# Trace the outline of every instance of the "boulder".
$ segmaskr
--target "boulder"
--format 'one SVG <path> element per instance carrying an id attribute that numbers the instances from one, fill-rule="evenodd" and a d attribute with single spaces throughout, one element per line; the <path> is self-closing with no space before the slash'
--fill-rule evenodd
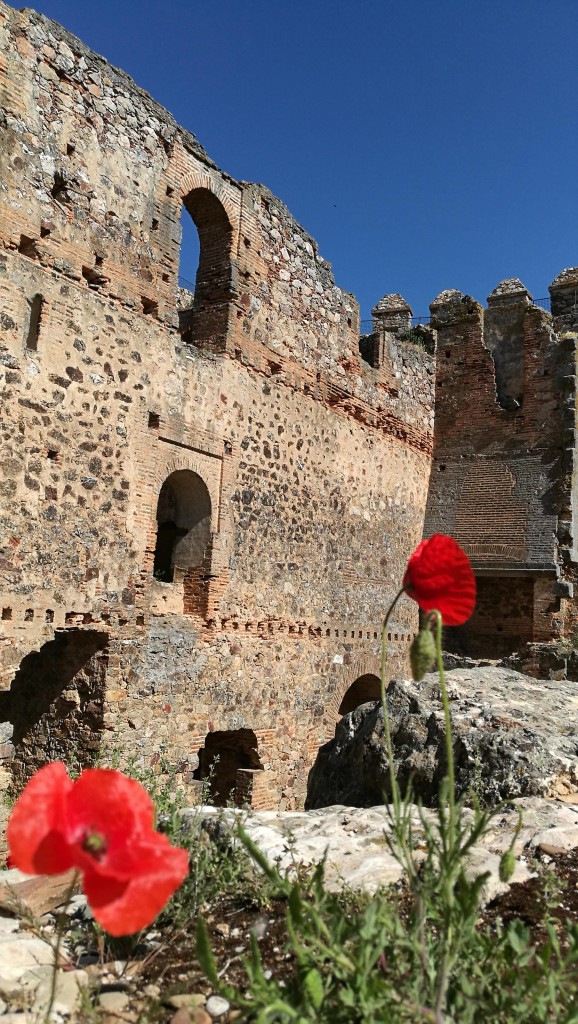
<path id="1" fill-rule="evenodd" d="M 456 787 L 457 794 L 475 793 L 482 803 L 491 805 L 505 799 L 533 796 L 562 796 L 578 792 L 578 689 L 575 683 L 563 680 L 538 680 L 501 666 L 491 666 L 455 669 L 446 673 L 452 718 Z M 321 748 L 309 777 L 306 807 L 310 809 L 338 804 L 370 808 L 390 795 L 389 772 L 385 747 L 383 714 L 379 701 L 363 705 L 343 717 L 336 727 L 335 737 Z M 392 680 L 387 693 L 396 776 L 403 792 L 411 782 L 414 797 L 430 807 L 436 803 L 440 784 L 446 772 L 445 727 L 438 674 L 429 673 L 419 685 L 405 680 Z"/>

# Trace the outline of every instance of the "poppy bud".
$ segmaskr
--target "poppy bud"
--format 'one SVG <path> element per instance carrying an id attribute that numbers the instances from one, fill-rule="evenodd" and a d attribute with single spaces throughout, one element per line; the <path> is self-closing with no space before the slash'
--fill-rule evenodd
<path id="1" fill-rule="evenodd" d="M 513 875 L 516 864 L 515 856 L 513 851 L 510 847 L 501 857 L 499 868 L 499 877 L 501 882 L 505 883 L 509 882 Z"/>
<path id="2" fill-rule="evenodd" d="M 410 660 L 413 680 L 417 682 L 421 681 L 424 676 L 431 668 L 436 656 L 436 651 L 434 639 L 429 629 L 422 629 L 414 639 L 410 648 Z"/>

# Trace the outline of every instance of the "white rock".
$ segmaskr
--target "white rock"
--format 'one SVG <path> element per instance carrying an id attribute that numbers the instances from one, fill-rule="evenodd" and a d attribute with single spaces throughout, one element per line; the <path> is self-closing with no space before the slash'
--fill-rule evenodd
<path id="1" fill-rule="evenodd" d="M 206 1010 L 208 1014 L 214 1018 L 217 1018 L 228 1012 L 230 1005 L 228 1001 L 222 997 L 216 995 L 209 997 L 206 1003 Z"/>

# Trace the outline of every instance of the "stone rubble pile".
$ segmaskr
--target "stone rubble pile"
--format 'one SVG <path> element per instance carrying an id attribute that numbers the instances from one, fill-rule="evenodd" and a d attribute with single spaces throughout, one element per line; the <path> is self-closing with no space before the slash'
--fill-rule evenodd
<path id="1" fill-rule="evenodd" d="M 483 804 L 492 806 L 505 799 L 532 796 L 554 796 L 578 793 L 578 694 L 575 683 L 565 680 L 537 680 L 502 666 L 492 665 L 457 669 L 446 672 L 453 731 L 456 786 L 458 793 L 474 792 Z M 389 772 L 385 748 L 383 715 L 379 703 L 363 704 L 338 722 L 334 739 L 322 746 L 309 777 L 306 807 L 313 808 L 339 804 L 367 807 L 378 804 L 389 787 Z M 418 684 L 405 680 L 393 680 L 388 689 L 388 703 L 397 780 L 403 791 L 411 782 L 413 797 L 433 806 L 446 771 L 445 727 L 437 673 L 430 673 Z"/>

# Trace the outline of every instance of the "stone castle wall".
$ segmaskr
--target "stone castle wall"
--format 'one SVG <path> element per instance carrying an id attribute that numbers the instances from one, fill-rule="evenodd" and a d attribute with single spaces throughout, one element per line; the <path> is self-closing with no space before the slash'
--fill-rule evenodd
<path id="1" fill-rule="evenodd" d="M 0 748 L 19 781 L 48 754 L 90 761 L 101 738 L 150 765 L 169 757 L 189 783 L 220 763 L 234 789 L 256 805 L 298 806 L 316 750 L 333 732 L 343 696 L 355 679 L 378 671 L 380 620 L 401 579 L 407 557 L 422 535 L 433 432 L 433 359 L 427 352 L 390 335 L 385 358 L 371 365 L 360 357 L 358 306 L 351 296 L 338 289 L 314 242 L 268 189 L 234 180 L 217 168 L 198 143 L 128 78 L 48 19 L 0 4 L 2 129 L 0 269 L 1 462 L 0 581 L 2 604 L 0 627 Z M 180 215 L 183 204 L 198 226 L 201 253 L 192 309 L 179 302 Z M 414 604 L 404 601 L 391 628 L 391 670 L 403 667 L 417 620 Z M 163 564 L 160 528 L 174 560 Z"/>
<path id="2" fill-rule="evenodd" d="M 578 315 L 575 292 L 578 272 L 565 271 L 551 286 L 551 313 L 535 304 L 522 284 L 514 279 L 502 282 L 489 297 L 486 311 L 470 297 L 455 291 L 444 292 L 431 304 L 432 325 L 437 335 L 436 410 L 434 454 L 425 533 L 439 531 L 453 534 L 469 555 L 478 579 L 478 603 L 471 621 L 452 638 L 455 645 L 468 655 L 497 657 L 523 648 L 524 644 L 568 637 L 575 614 L 574 594 L 576 529 L 576 331 Z"/>

